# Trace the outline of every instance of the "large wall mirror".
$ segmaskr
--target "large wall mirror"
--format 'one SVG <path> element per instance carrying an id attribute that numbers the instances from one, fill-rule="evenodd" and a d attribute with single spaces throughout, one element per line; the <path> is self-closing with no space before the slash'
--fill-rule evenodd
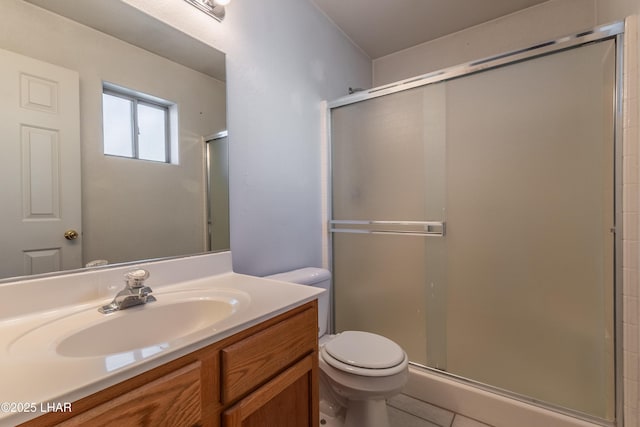
<path id="1" fill-rule="evenodd" d="M 162 258 L 229 249 L 228 182 L 226 119 L 225 55 L 120 1 L 88 0 L 3 0 L 0 5 L 0 115 L 0 282 L 20 276 Z M 143 139 L 148 128 L 166 133 L 169 161 L 144 160 L 105 153 L 103 132 L 114 128 L 103 119 L 106 107 L 104 91 L 122 87 L 126 95 L 147 97 L 127 101 L 125 121 L 138 122 L 127 135 L 118 138 Z M 143 118 L 144 100 L 167 103 L 166 124 Z"/>

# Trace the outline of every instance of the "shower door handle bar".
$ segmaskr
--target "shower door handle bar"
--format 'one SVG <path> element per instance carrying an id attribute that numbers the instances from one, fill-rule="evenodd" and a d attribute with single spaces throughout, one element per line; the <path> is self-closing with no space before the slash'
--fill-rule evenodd
<path id="1" fill-rule="evenodd" d="M 444 237 L 446 228 L 445 222 L 439 221 L 405 221 L 361 220 L 331 220 L 330 232 L 347 233 L 374 234 L 409 235 L 414 236 L 439 237 Z M 358 228 L 342 228 L 339 226 L 366 226 Z M 395 227 L 409 227 L 412 229 L 404 230 Z M 388 228 L 381 228 L 384 226 Z"/>
<path id="2" fill-rule="evenodd" d="M 440 232 L 425 232 L 403 231 L 381 230 L 352 229 L 331 228 L 330 231 L 336 233 L 345 233 L 368 234 L 376 234 L 399 235 L 419 236 L 426 237 L 441 237 L 444 235 Z"/>

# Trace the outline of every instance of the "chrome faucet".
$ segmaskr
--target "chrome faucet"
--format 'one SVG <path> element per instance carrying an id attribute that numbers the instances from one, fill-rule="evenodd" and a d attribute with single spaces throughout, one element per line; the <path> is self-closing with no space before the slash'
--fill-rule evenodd
<path id="1" fill-rule="evenodd" d="M 156 301 L 155 297 L 151 295 L 152 289 L 144 285 L 144 281 L 150 276 L 149 272 L 143 269 L 131 270 L 125 274 L 126 283 L 124 289 L 120 290 L 111 303 L 103 306 L 98 309 L 101 313 L 107 314 L 134 306 Z"/>

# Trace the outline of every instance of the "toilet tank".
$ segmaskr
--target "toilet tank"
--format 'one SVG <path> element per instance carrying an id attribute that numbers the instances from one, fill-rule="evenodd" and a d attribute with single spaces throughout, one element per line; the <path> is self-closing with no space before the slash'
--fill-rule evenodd
<path id="1" fill-rule="evenodd" d="M 325 269 L 312 267 L 308 267 L 267 276 L 266 278 L 303 285 L 318 287 L 327 291 L 318 296 L 318 316 L 319 336 L 321 337 L 327 332 L 330 306 L 329 304 L 330 300 L 331 275 L 330 271 Z"/>

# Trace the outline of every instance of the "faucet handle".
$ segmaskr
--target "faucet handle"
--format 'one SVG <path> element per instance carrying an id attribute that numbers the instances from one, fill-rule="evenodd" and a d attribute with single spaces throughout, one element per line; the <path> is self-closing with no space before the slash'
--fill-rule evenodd
<path id="1" fill-rule="evenodd" d="M 127 272 L 125 275 L 126 282 L 128 287 L 137 288 L 142 287 L 144 282 L 150 275 L 149 271 L 142 269 L 138 269 Z"/>

